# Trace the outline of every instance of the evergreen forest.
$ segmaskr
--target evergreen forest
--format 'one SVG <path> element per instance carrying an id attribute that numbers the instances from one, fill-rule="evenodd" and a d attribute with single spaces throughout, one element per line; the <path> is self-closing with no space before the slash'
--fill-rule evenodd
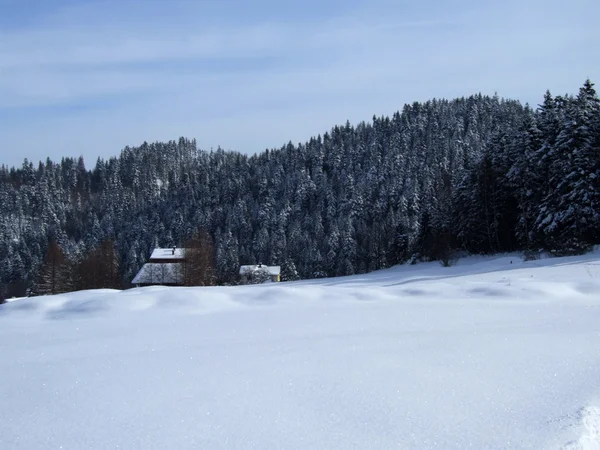
<path id="1" fill-rule="evenodd" d="M 438 99 L 407 105 L 390 117 L 374 117 L 368 122 L 341 125 L 304 142 L 249 155 L 234 151 L 198 149 L 194 139 L 150 143 L 124 148 L 118 157 L 97 160 L 89 167 L 82 157 L 40 162 L 24 161 L 21 167 L 0 167 L 0 297 L 48 294 L 88 288 L 126 288 L 155 247 L 184 246 L 192 237 L 200 235 L 211 260 L 210 277 L 199 277 L 199 284 L 236 284 L 240 264 L 281 265 L 283 281 L 364 273 L 411 261 L 439 260 L 443 265 L 451 265 L 457 255 L 520 251 L 532 259 L 542 251 L 556 255 L 581 254 L 600 242 L 600 101 L 591 81 L 586 81 L 576 95 L 553 95 L 548 91 L 537 108 L 494 96 L 475 95 L 452 100 Z"/>

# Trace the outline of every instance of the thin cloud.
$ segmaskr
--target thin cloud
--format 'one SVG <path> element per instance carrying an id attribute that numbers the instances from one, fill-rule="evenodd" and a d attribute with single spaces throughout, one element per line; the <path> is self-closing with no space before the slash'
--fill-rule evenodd
<path id="1" fill-rule="evenodd" d="M 156 15 L 169 2 L 154 2 L 139 16 L 131 14 L 138 2 L 113 3 L 114 9 L 85 4 L 64 10 L 33 26 L 0 30 L 0 131 L 5 149 L 0 162 L 18 165 L 24 155 L 33 160 L 83 154 L 88 161 L 115 154 L 126 145 L 137 145 L 143 141 L 174 139 L 182 135 L 197 138 L 200 145 L 252 152 L 306 139 L 348 119 L 355 123 L 376 114 L 391 114 L 407 102 L 464 95 L 481 91 L 538 103 L 546 87 L 558 93 L 576 90 L 586 77 L 600 78 L 600 64 L 588 52 L 600 43 L 600 33 L 588 17 L 600 7 L 585 1 L 575 1 L 568 8 L 560 3 L 533 1 L 491 6 L 468 0 L 452 8 L 430 5 L 407 8 L 395 2 L 376 1 L 321 18 L 315 9 L 314 17 L 267 19 L 263 11 L 269 4 L 256 2 L 257 11 L 249 18 L 221 11 L 213 17 L 198 13 L 197 2 L 175 2 L 164 18 Z M 585 18 L 577 19 L 585 9 Z"/>

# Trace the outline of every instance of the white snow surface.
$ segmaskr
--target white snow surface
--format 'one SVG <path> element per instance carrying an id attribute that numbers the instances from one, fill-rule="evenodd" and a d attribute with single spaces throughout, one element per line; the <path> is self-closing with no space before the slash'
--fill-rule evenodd
<path id="1" fill-rule="evenodd" d="M 150 258 L 151 260 L 156 259 L 162 259 L 166 260 L 173 259 L 183 259 L 185 256 L 185 250 L 187 249 L 181 248 L 155 248 L 152 253 Z"/>
<path id="2" fill-rule="evenodd" d="M 120 292 L 104 290 L 16 300 L 0 307 L 0 449 L 535 449 L 600 450 L 600 252 L 584 256 L 524 262 L 516 255 L 465 258 L 449 269 L 435 263 L 401 266 L 362 276 L 239 287 L 189 288 L 147 287 Z"/>

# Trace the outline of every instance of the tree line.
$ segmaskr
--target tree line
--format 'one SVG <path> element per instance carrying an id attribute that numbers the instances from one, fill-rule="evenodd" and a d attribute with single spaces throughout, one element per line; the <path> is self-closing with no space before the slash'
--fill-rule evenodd
<path id="1" fill-rule="evenodd" d="M 66 257 L 56 240 L 51 240 L 36 278 L 26 293 L 31 296 L 46 295 L 51 295 L 74 291 L 94 289 L 121 289 L 127 286 L 120 276 L 119 259 L 113 241 L 105 240 L 85 255 L 74 255 Z M 160 264 L 153 265 L 160 271 L 174 269 L 175 284 L 187 286 L 209 286 L 216 284 L 214 253 L 211 237 L 205 232 L 197 231 L 185 240 L 184 263 L 168 265 Z M 166 283 L 165 273 L 154 273 L 152 281 L 157 284 Z"/>
<path id="2" fill-rule="evenodd" d="M 589 79 L 575 95 L 554 96 L 547 92 L 538 108 L 494 96 L 475 95 L 453 100 L 438 99 L 407 105 L 390 117 L 373 117 L 372 121 L 338 126 L 304 143 L 287 145 L 250 156 L 235 151 L 197 149 L 195 140 L 184 139 L 125 148 L 118 157 L 98 160 L 90 171 L 82 158 L 47 159 L 36 166 L 26 159 L 20 168 L 0 167 L 0 289 L 3 296 L 48 292 L 47 280 L 54 260 L 79 266 L 63 284 L 67 290 L 88 287 L 126 287 L 155 247 L 182 246 L 200 229 L 211 241 L 211 284 L 235 284 L 240 265 L 262 263 L 282 266 L 282 280 L 364 273 L 411 260 L 439 260 L 448 265 L 458 250 L 475 254 L 523 250 L 530 258 L 543 250 L 559 255 L 585 252 L 600 241 L 600 101 Z"/>

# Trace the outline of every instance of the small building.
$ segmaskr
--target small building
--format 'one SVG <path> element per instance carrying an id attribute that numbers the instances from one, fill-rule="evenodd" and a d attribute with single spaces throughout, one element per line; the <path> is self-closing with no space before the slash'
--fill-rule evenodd
<path id="1" fill-rule="evenodd" d="M 247 284 L 257 282 L 256 280 L 260 278 L 264 277 L 273 282 L 280 282 L 280 266 L 267 266 L 259 263 L 258 265 L 244 265 L 240 267 L 239 273 L 241 277 L 241 284 Z"/>
<path id="2" fill-rule="evenodd" d="M 132 281 L 132 284 L 136 286 L 150 286 L 154 285 L 175 286 L 180 286 L 184 285 L 184 273 L 185 253 L 186 249 L 173 247 L 175 248 L 157 248 L 153 250 L 149 262 L 143 265 Z"/>

